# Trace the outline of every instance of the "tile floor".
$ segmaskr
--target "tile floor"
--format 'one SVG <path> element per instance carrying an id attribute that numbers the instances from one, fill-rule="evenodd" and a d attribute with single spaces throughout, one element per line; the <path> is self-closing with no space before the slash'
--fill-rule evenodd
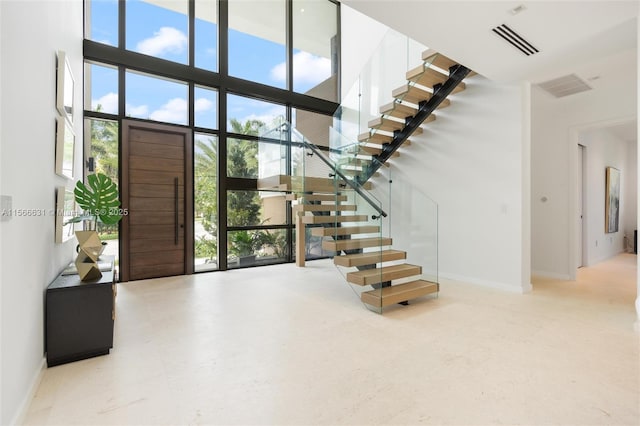
<path id="1" fill-rule="evenodd" d="M 354 425 L 386 424 L 481 425 L 508 424 L 531 425 L 640 425 L 640 389 L 639 336 L 634 330 L 636 286 L 636 256 L 625 254 L 593 267 L 580 269 L 578 282 L 534 279 L 534 291 L 525 295 L 511 294 L 462 283 L 443 281 L 439 298 L 426 298 L 407 307 L 394 306 L 382 317 L 365 309 L 328 261 L 310 262 L 305 270 L 288 265 L 133 282 L 119 285 L 114 349 L 108 355 L 47 369 L 25 419 L 28 425 L 90 425 L 307 424 Z"/>

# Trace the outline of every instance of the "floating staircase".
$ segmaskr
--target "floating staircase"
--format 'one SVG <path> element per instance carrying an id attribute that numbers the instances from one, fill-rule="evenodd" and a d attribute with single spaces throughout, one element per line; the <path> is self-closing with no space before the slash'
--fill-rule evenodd
<path id="1" fill-rule="evenodd" d="M 472 72 L 470 70 L 445 56 L 430 49 L 422 53 L 423 64 L 406 72 L 406 83 L 391 92 L 393 101 L 379 107 L 380 116 L 368 122 L 368 131 L 358 135 L 359 148 L 356 154 L 369 154 L 378 161 L 369 163 L 360 169 L 361 173 L 354 176 L 361 183 L 367 182 L 381 165 L 389 166 L 389 160 L 397 155 L 398 148 L 409 145 L 409 136 L 423 134 L 423 126 L 436 120 L 435 110 L 445 108 L 451 105 L 451 100 L 447 97 L 465 90 L 466 86 L 462 80 Z"/>
<path id="2" fill-rule="evenodd" d="M 381 166 L 389 166 L 391 160 L 401 155 L 398 148 L 410 146 L 409 136 L 422 134 L 423 126 L 436 120 L 435 110 L 451 106 L 450 95 L 464 91 L 466 86 L 462 81 L 472 71 L 431 49 L 422 53 L 423 64 L 406 72 L 406 83 L 391 92 L 393 101 L 379 107 L 380 116 L 368 121 L 368 131 L 358 134 L 357 139 L 336 156 L 332 148 L 332 160 L 328 159 L 313 145 L 305 141 L 303 145 L 307 151 L 303 158 L 314 154 L 329 167 L 331 178 L 279 175 L 258 180 L 258 189 L 288 192 L 286 199 L 291 202 L 296 222 L 296 261 L 299 266 L 304 266 L 305 227 L 309 226 L 311 235 L 323 238 L 321 245 L 324 250 L 335 252 L 333 263 L 340 268 L 349 268 L 343 275 L 353 288 L 358 286 L 361 301 L 368 306 L 382 312 L 382 308 L 439 292 L 438 281 L 422 279 L 423 267 L 406 262 L 407 252 L 390 248 L 394 240 L 381 234 L 381 218 L 387 214 L 364 193 L 372 188 L 371 178 L 377 175 Z M 365 200 L 376 212 L 363 214 L 356 198 Z"/>
<path id="3" fill-rule="evenodd" d="M 392 245 L 392 238 L 380 236 L 380 226 L 367 224 L 371 216 L 357 213 L 357 204 L 345 204 L 352 195 L 346 195 L 351 189 L 337 187 L 336 180 L 328 178 L 309 178 L 304 183 L 285 175 L 258 180 L 258 189 L 292 192 L 285 197 L 294 203 L 292 209 L 302 225 L 313 225 L 311 235 L 322 237 L 332 237 L 331 241 L 325 238 L 321 243 L 324 250 L 338 253 L 333 257 L 334 265 L 347 268 L 355 268 L 359 270 L 346 273 L 346 280 L 352 284 L 363 287 L 372 286 L 372 290 L 363 291 L 360 295 L 362 302 L 378 309 L 437 292 L 439 284 L 416 278 L 423 272 L 420 266 L 396 262 L 405 260 L 407 256 L 405 251 L 382 248 Z M 293 192 L 292 181 L 304 185 L 305 193 Z M 304 261 L 304 252 L 299 252 L 295 258 Z M 400 279 L 407 281 L 393 285 L 392 282 Z M 300 248 L 304 246 L 298 242 L 296 247 Z M 344 224 L 356 224 L 351 226 L 344 226 Z"/>

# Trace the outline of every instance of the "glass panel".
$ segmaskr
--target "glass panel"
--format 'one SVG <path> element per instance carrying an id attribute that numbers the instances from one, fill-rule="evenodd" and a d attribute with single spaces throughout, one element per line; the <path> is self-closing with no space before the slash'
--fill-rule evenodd
<path id="1" fill-rule="evenodd" d="M 241 267 L 256 265 L 262 265 L 286 261 L 287 258 L 286 229 L 261 229 L 259 230 L 240 230 L 228 232 L 228 267 L 231 269 Z"/>
<path id="2" fill-rule="evenodd" d="M 204 69 L 215 72 L 217 71 L 218 58 L 217 49 L 218 37 L 217 14 L 217 2 L 212 0 L 195 0 L 195 66 Z"/>
<path id="3" fill-rule="evenodd" d="M 239 139 L 229 139 L 227 143 L 227 176 L 239 178 L 258 178 L 258 142 Z"/>
<path id="4" fill-rule="evenodd" d="M 117 184 L 119 171 L 118 164 L 119 149 L 118 148 L 118 122 L 116 121 L 93 119 L 87 119 L 86 121 L 89 134 L 89 156 L 94 159 L 94 171 L 98 173 L 102 173 L 108 176 Z M 112 255 L 118 258 L 119 254 L 119 241 L 118 224 L 112 225 L 107 225 L 100 223 L 98 226 L 98 230 L 101 240 L 108 242 L 103 254 Z"/>
<path id="5" fill-rule="evenodd" d="M 195 145 L 194 184 L 194 237 L 195 249 L 194 258 L 196 271 L 211 270 L 218 268 L 217 237 L 218 226 L 217 189 L 218 140 L 216 136 L 200 133 L 196 133 L 194 137 Z"/>
<path id="6" fill-rule="evenodd" d="M 286 202 L 284 193 L 264 191 L 242 190 L 231 190 L 227 192 L 228 214 L 228 226 L 280 225 L 286 223 Z"/>
<path id="7" fill-rule="evenodd" d="M 93 111 L 114 114 L 118 114 L 118 72 L 117 68 L 105 65 L 100 65 L 93 63 L 85 63 L 85 90 L 86 96 L 84 109 Z"/>
<path id="8" fill-rule="evenodd" d="M 229 132 L 248 135 L 258 136 L 262 127 L 272 128 L 281 122 L 286 113 L 286 106 L 267 102 L 245 97 L 233 95 L 227 95 L 228 110 L 227 114 L 228 118 L 227 129 Z"/>
<path id="9" fill-rule="evenodd" d="M 187 124 L 188 111 L 187 104 L 188 88 L 186 84 L 149 76 L 143 74 L 127 71 L 126 76 L 126 107 L 125 112 L 126 116 L 178 124 Z"/>
<path id="10" fill-rule="evenodd" d="M 137 0 L 126 0 L 126 49 L 179 63 L 187 64 L 188 58 L 188 0 L 155 0 L 151 1 Z"/>
<path id="11" fill-rule="evenodd" d="M 294 110 L 292 125 L 310 142 L 317 146 L 328 147 L 330 146 L 329 139 L 329 130 L 332 124 L 333 118 L 332 116 L 325 115 L 299 109 Z"/>
<path id="12" fill-rule="evenodd" d="M 286 37 L 286 9 L 284 0 L 229 0 L 229 43 L 229 75 L 280 88 L 286 88 L 287 74 L 285 41 Z"/>
<path id="13" fill-rule="evenodd" d="M 118 46 L 118 0 L 87 0 L 85 3 L 85 38 L 97 42 L 113 46 Z"/>
<path id="14" fill-rule="evenodd" d="M 261 191 L 259 193 L 261 208 L 261 225 L 280 225 L 288 223 L 286 214 L 287 212 L 286 194 L 281 192 Z"/>
<path id="15" fill-rule="evenodd" d="M 196 127 L 214 129 L 218 129 L 217 120 L 218 91 L 195 86 L 194 90 L 195 100 L 195 106 L 194 108 L 195 112 L 194 123 Z"/>
<path id="16" fill-rule="evenodd" d="M 227 220 L 228 226 L 253 226 L 261 224 L 262 208 L 261 200 L 258 191 L 227 191 L 227 201 L 228 215 Z"/>
<path id="17" fill-rule="evenodd" d="M 337 35 L 337 5 L 329 1 L 305 0 L 293 0 L 293 91 L 332 101 L 337 101 L 338 40 Z"/>

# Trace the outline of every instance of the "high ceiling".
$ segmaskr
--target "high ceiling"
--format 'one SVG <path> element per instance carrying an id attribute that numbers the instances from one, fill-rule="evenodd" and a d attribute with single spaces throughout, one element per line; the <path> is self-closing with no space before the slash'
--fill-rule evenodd
<path id="1" fill-rule="evenodd" d="M 614 80 L 627 82 L 634 87 L 637 83 L 637 32 L 640 0 L 570 1 L 525 0 L 521 1 L 391 0 L 342 0 L 342 3 L 452 58 L 486 77 L 496 81 L 511 82 L 526 80 L 536 84 L 573 73 L 584 80 L 595 90 L 607 90 L 607 85 Z M 539 53 L 527 56 L 495 34 L 491 29 L 505 23 L 538 49 Z M 637 119 L 609 129 L 623 140 L 637 140 Z"/>
<path id="2" fill-rule="evenodd" d="M 527 80 L 537 82 L 556 77 L 563 72 L 570 73 L 573 66 L 590 63 L 599 58 L 626 51 L 634 51 L 637 43 L 636 30 L 636 20 L 640 6 L 637 0 L 617 1 L 487 1 L 343 0 L 343 4 L 353 8 L 408 36 L 453 58 L 490 79 L 501 81 Z M 537 54 L 526 56 L 492 32 L 492 28 L 505 23 L 541 51 Z M 520 7 L 521 11 L 513 15 L 513 10 Z"/>

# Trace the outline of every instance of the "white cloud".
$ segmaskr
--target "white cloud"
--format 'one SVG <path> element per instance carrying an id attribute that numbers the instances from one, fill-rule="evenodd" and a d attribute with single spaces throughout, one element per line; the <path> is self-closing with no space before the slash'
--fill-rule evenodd
<path id="1" fill-rule="evenodd" d="M 147 118 L 148 116 L 148 106 L 146 105 L 136 106 L 130 105 L 126 105 L 126 114 L 133 117 L 143 118 Z"/>
<path id="2" fill-rule="evenodd" d="M 206 111 L 212 109 L 214 105 L 212 101 L 208 99 L 204 98 L 200 98 L 195 100 L 195 112 L 201 112 Z"/>
<path id="3" fill-rule="evenodd" d="M 330 59 L 316 56 L 304 51 L 300 51 L 293 55 L 294 75 L 295 81 L 299 83 L 318 83 L 323 81 L 331 75 L 331 63 Z M 271 78 L 276 81 L 285 81 L 286 77 L 286 63 L 280 63 L 271 69 Z"/>
<path id="4" fill-rule="evenodd" d="M 170 100 L 159 109 L 152 112 L 149 116 L 150 119 L 158 121 L 185 124 L 187 120 L 187 103 L 185 99 L 179 98 L 175 98 Z"/>
<path id="5" fill-rule="evenodd" d="M 101 108 L 101 112 L 117 114 L 118 110 L 118 94 L 111 92 L 96 100 L 94 99 L 91 104 L 93 110 L 97 110 L 99 104 Z"/>
<path id="6" fill-rule="evenodd" d="M 186 35 L 178 29 L 171 27 L 161 27 L 158 32 L 154 32 L 154 36 L 143 40 L 137 44 L 137 50 L 142 53 L 154 56 L 158 56 L 167 53 L 177 54 L 183 52 L 186 47 L 187 47 L 188 39 Z"/>

